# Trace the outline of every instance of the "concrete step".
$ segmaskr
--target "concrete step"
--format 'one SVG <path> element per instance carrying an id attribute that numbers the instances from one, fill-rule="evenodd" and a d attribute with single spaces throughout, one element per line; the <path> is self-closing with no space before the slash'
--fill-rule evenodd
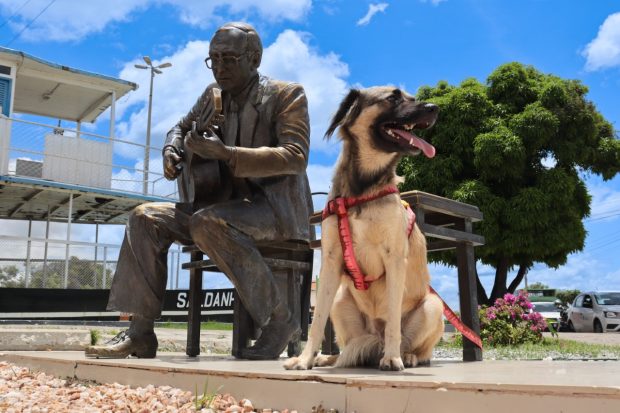
<path id="1" fill-rule="evenodd" d="M 620 411 L 620 388 L 617 381 L 620 376 L 620 363 L 612 361 L 487 361 L 466 363 L 460 361 L 434 360 L 429 367 L 412 368 L 399 372 L 383 372 L 376 369 L 361 368 L 347 369 L 326 367 L 303 371 L 285 371 L 282 366 L 283 359 L 276 361 L 241 361 L 228 356 L 203 356 L 191 358 L 179 353 L 159 353 L 156 359 L 128 359 L 120 360 L 86 359 L 83 352 L 0 352 L 0 360 L 58 376 L 108 383 L 116 382 L 130 386 L 165 385 L 192 391 L 198 388 L 201 393 L 206 385 L 208 393 L 231 393 L 236 399 L 249 398 L 255 406 L 270 406 L 274 408 L 294 408 L 301 412 L 309 412 L 320 403 L 326 410 L 337 409 L 341 412 L 373 413 L 392 412 L 412 413 L 421 411 L 437 413 L 468 412 L 487 413 L 556 412 L 571 413 Z"/>

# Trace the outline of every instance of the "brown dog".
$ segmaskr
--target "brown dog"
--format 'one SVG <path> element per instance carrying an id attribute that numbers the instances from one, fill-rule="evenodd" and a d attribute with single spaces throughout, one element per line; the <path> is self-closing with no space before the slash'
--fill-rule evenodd
<path id="1" fill-rule="evenodd" d="M 323 220 L 321 229 L 322 258 L 316 307 L 308 341 L 302 354 L 285 362 L 285 369 L 309 369 L 313 366 L 335 365 L 340 367 L 377 365 L 381 370 L 397 370 L 430 362 L 433 349 L 443 333 L 442 303 L 436 295 L 429 293 L 430 278 L 427 266 L 426 240 L 416 225 L 408 235 L 409 216 L 402 204 L 397 192 L 354 206 L 347 211 L 354 254 L 366 281 L 371 282 L 367 290 L 357 290 L 351 277 L 347 275 L 337 215 L 330 215 Z M 371 196 L 402 181 L 396 174 L 397 163 L 403 155 L 416 155 L 422 152 L 429 157 L 434 157 L 434 148 L 413 134 L 413 129 L 430 128 L 436 120 L 439 111 L 436 105 L 416 101 L 414 97 L 395 87 L 377 87 L 363 90 L 351 90 L 338 109 L 326 134 L 330 137 L 338 126 L 344 146 L 336 167 L 329 198 Z M 330 309 L 338 343 L 343 352 L 338 356 L 315 356 L 323 337 L 323 333 Z"/>

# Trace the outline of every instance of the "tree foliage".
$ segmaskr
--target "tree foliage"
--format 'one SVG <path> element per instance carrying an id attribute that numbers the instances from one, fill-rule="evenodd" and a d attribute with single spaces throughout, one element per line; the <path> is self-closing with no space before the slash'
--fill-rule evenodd
<path id="1" fill-rule="evenodd" d="M 67 281 L 67 288 L 72 289 L 86 289 L 101 288 L 101 281 L 104 268 L 102 264 L 72 256 L 69 259 L 69 265 Z M 29 284 L 31 287 L 44 288 L 64 288 L 65 260 L 59 261 L 48 262 L 46 269 L 42 264 L 33 266 Z M 106 269 L 107 286 L 109 287 L 112 274 L 112 270 Z"/>
<path id="2" fill-rule="evenodd" d="M 8 266 L 0 267 L 0 288 L 11 288 L 22 287 L 24 283 L 23 276 L 19 273 L 19 269 L 13 265 Z"/>
<path id="3" fill-rule="evenodd" d="M 466 79 L 457 87 L 443 81 L 432 87 L 426 86 L 419 89 L 417 98 L 440 105 L 440 114 L 436 126 L 420 134 L 437 148 L 436 158 L 407 157 L 400 163 L 398 172 L 406 178 L 402 190 L 421 190 L 478 206 L 484 214 L 484 220 L 474 226 L 476 232 L 485 236 L 486 244 L 476 249 L 477 259 L 496 268 L 495 284 L 489 297 L 479 282 L 479 302 L 490 304 L 507 292 L 514 292 L 529 268 L 536 262 L 555 268 L 565 263 L 568 255 L 583 248 L 586 235 L 582 220 L 589 215 L 591 198 L 583 180 L 585 174 L 598 174 L 608 181 L 620 171 L 620 142 L 614 135 L 614 130 L 586 97 L 588 89 L 580 81 L 562 79 L 518 63 L 508 63 L 497 68 L 483 84 L 475 79 Z M 431 260 L 454 264 L 454 255 L 444 253 L 431 255 Z M 507 273 L 511 268 L 518 268 L 517 277 L 508 285 Z"/>
<path id="4" fill-rule="evenodd" d="M 548 285 L 541 282 L 537 282 L 533 283 L 528 286 L 528 289 L 535 290 L 551 289 L 550 288 Z"/>
<path id="5" fill-rule="evenodd" d="M 102 288 L 101 282 L 104 271 L 104 267 L 102 264 L 72 256 L 69 260 L 67 283 L 67 288 L 74 289 L 85 289 Z M 46 266 L 41 263 L 32 264 L 28 287 L 33 288 L 64 288 L 65 260 L 48 261 Z M 13 288 L 26 287 L 25 276 L 24 271 L 13 265 L 11 266 L 0 267 L 0 287 Z M 105 268 L 106 284 L 109 287 L 113 275 L 112 270 Z"/>
<path id="6" fill-rule="evenodd" d="M 576 289 L 572 289 L 574 290 L 560 290 L 556 291 L 556 296 L 563 304 L 572 303 L 577 296 L 581 293 L 581 291 Z"/>

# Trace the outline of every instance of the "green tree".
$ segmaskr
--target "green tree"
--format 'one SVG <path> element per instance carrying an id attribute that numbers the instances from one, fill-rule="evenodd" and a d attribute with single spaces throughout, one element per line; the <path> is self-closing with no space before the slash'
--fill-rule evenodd
<path id="1" fill-rule="evenodd" d="M 528 284 L 528 289 L 538 290 L 541 289 L 547 289 L 551 288 L 547 285 L 541 282 L 536 282 L 529 285 Z"/>
<path id="2" fill-rule="evenodd" d="M 22 274 L 19 273 L 19 270 L 15 265 L 0 267 L 0 287 L 7 288 L 15 288 L 24 286 L 24 280 Z"/>
<path id="3" fill-rule="evenodd" d="M 68 283 L 68 288 L 73 289 L 84 289 L 101 288 L 101 280 L 104 269 L 102 264 L 72 256 L 69 260 Z M 39 288 L 64 288 L 65 260 L 48 262 L 46 269 L 42 264 L 33 266 L 29 286 Z M 109 288 L 112 270 L 106 269 L 106 284 Z"/>
<path id="4" fill-rule="evenodd" d="M 400 162 L 398 172 L 406 178 L 401 190 L 418 189 L 478 206 L 484 214 L 484 220 L 474 226 L 476 232 L 485 236 L 486 244 L 476 249 L 477 259 L 496 268 L 493 290 L 487 295 L 478 278 L 478 299 L 481 304 L 490 304 L 507 292 L 514 292 L 533 263 L 543 263 L 555 269 L 565 263 L 568 255 L 583 248 L 586 235 L 582 220 L 589 215 L 591 198 L 583 180 L 588 174 L 598 174 L 608 181 L 620 171 L 620 144 L 612 127 L 586 98 L 587 87 L 577 80 L 566 80 L 518 63 L 510 63 L 498 67 L 483 84 L 474 79 L 466 79 L 457 87 L 442 81 L 435 87 L 422 87 L 418 92 L 419 99 L 436 103 L 440 106 L 440 115 L 435 127 L 421 134 L 437 148 L 437 155 L 433 160 L 422 157 L 407 157 Z M 431 254 L 430 260 L 454 264 L 454 255 L 449 253 Z M 516 276 L 510 283 L 508 277 L 510 269 L 518 269 Z"/>
<path id="5" fill-rule="evenodd" d="M 572 303 L 577 296 L 581 293 L 581 291 L 577 289 L 572 289 L 574 290 L 560 290 L 556 291 L 556 297 L 564 304 L 568 303 Z"/>

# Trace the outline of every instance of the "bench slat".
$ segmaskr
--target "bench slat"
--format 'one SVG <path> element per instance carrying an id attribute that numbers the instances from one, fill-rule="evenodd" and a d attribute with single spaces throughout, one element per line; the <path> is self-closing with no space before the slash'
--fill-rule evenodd
<path id="1" fill-rule="evenodd" d="M 420 229 L 425 236 L 443 239 L 450 241 L 471 243 L 472 245 L 477 246 L 484 245 L 485 240 L 483 236 L 471 233 L 438 226 L 420 223 L 418 225 Z"/>
<path id="2" fill-rule="evenodd" d="M 271 268 L 280 269 L 291 269 L 305 271 L 310 270 L 310 264 L 306 262 L 302 262 L 282 259 L 268 258 L 264 258 L 265 263 Z M 205 271 L 216 272 L 220 271 L 214 263 L 209 259 L 205 260 L 195 261 L 184 263 L 182 265 L 182 269 L 201 269 Z"/>
<path id="3" fill-rule="evenodd" d="M 414 208 L 419 208 L 426 211 L 431 211 L 455 217 L 471 219 L 473 223 L 482 220 L 483 215 L 478 207 L 427 193 L 419 191 L 408 191 L 400 194 L 402 199 L 408 202 Z M 316 211 L 311 215 L 309 220 L 311 225 L 319 225 L 321 222 L 322 211 Z"/>
<path id="4" fill-rule="evenodd" d="M 483 215 L 478 207 L 435 195 L 419 191 L 409 191 L 407 192 L 401 193 L 401 198 L 409 203 L 413 206 L 416 206 L 425 210 L 437 212 L 444 214 L 466 218 L 470 218 L 474 222 L 482 220 Z"/>
<path id="5" fill-rule="evenodd" d="M 276 249 L 281 249 L 287 251 L 307 251 L 309 247 L 307 241 L 300 240 L 298 241 L 283 241 L 277 242 L 273 241 L 265 242 L 258 242 L 257 246 L 259 249 L 263 248 Z M 199 248 L 195 245 L 188 246 L 182 246 L 182 252 L 189 253 L 199 251 Z"/>

